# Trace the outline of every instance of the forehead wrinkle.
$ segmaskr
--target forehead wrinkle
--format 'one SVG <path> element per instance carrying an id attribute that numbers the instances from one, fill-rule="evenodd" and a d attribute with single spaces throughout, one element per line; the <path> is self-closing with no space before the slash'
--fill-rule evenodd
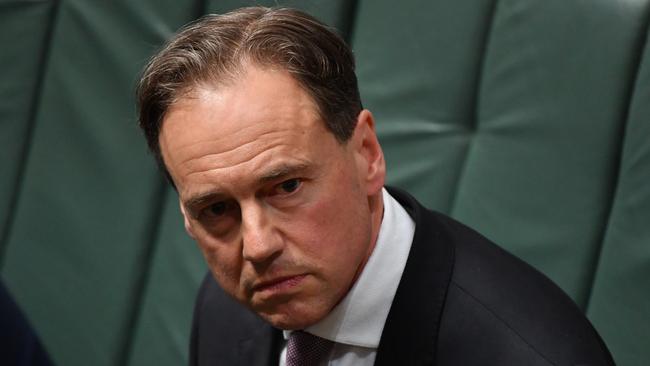
<path id="1" fill-rule="evenodd" d="M 239 135 L 251 133 L 256 136 L 256 130 L 263 130 L 267 127 L 274 125 L 285 126 L 284 131 L 288 130 L 296 134 L 300 134 L 312 128 L 311 123 L 315 119 L 321 119 L 314 102 L 303 94 L 291 97 L 292 103 L 277 103 L 265 104 L 253 109 L 248 103 L 245 107 L 239 108 L 227 102 L 234 97 L 228 94 L 225 98 L 223 93 L 229 91 L 238 91 L 237 95 L 243 92 L 231 86 L 222 90 L 211 88 L 200 88 L 194 92 L 195 97 L 191 99 L 187 98 L 181 100 L 174 104 L 175 109 L 182 115 L 193 109 L 193 103 L 208 103 L 212 100 L 219 100 L 218 104 L 230 104 L 229 108 L 223 111 L 227 114 L 221 117 L 225 125 L 214 120 L 214 116 L 210 114 L 202 121 L 196 121 L 202 124 L 213 124 L 216 133 L 209 137 L 190 142 L 185 145 L 176 147 L 180 159 L 173 159 L 180 165 L 184 165 L 191 160 L 195 160 L 194 156 L 200 154 L 203 146 L 223 144 L 220 148 L 225 148 L 224 152 L 237 149 L 254 142 L 255 138 L 260 138 L 273 132 L 258 133 L 256 137 L 243 144 L 234 145 Z M 259 120 L 255 123 L 240 125 L 237 120 L 251 120 L 251 114 L 253 119 L 260 115 L 266 116 L 265 120 Z M 219 136 L 218 131 L 225 131 Z M 318 123 L 325 123 L 319 120 Z M 246 84 L 241 85 L 251 87 Z M 283 131 L 274 131 L 278 133 Z M 271 111 L 270 115 L 267 111 Z"/>
<path id="2" fill-rule="evenodd" d="M 252 157 L 248 159 L 244 159 L 238 163 L 232 164 L 225 166 L 212 167 L 208 169 L 198 171 L 190 172 L 185 176 L 189 177 L 200 174 L 215 173 L 224 170 L 230 170 L 251 163 L 255 160 L 274 147 L 281 145 L 279 144 L 274 145 L 276 146 L 272 146 L 261 154 L 257 154 Z M 209 160 L 218 160 L 215 156 Z M 205 157 L 200 157 L 202 161 Z"/>
<path id="3" fill-rule="evenodd" d="M 274 137 L 273 135 L 277 135 L 282 134 L 287 131 L 269 131 L 260 134 L 244 143 L 233 144 L 230 146 L 223 147 L 220 140 L 233 140 L 236 138 L 232 136 L 228 138 L 216 139 L 207 139 L 200 142 L 194 142 L 187 145 L 184 149 L 189 149 L 194 148 L 200 156 L 198 159 L 209 158 L 219 156 L 226 156 L 238 153 L 242 148 L 244 152 L 254 150 L 254 149 L 249 146 L 260 142 L 259 140 L 265 138 L 273 140 L 279 140 L 281 136 Z M 220 148 L 220 151 L 211 153 L 204 154 L 200 148 L 201 146 L 207 146 L 208 150 L 212 146 L 216 146 Z M 179 163 L 186 166 L 189 162 L 197 160 L 197 156 L 190 156 Z M 272 143 L 269 142 L 261 148 L 266 149 Z M 196 148 L 198 144 L 199 148 Z"/>
<path id="4" fill-rule="evenodd" d="M 194 141 L 189 142 L 176 148 L 180 155 L 187 156 L 178 164 L 185 164 L 187 161 L 195 159 L 194 155 L 198 155 L 212 148 L 213 152 L 205 155 L 216 155 L 223 154 L 243 148 L 265 138 L 273 138 L 275 134 L 278 138 L 282 138 L 286 135 L 302 135 L 310 130 L 314 129 L 312 117 L 309 113 L 299 113 L 295 116 L 291 111 L 285 111 L 278 117 L 272 116 L 251 124 L 226 123 L 227 128 L 222 126 L 217 122 L 203 122 L 214 124 L 214 134 L 209 134 L 209 136 L 197 140 L 200 136 L 195 137 Z M 241 144 L 241 140 L 247 141 Z"/>
<path id="5" fill-rule="evenodd" d="M 299 151 L 294 153 L 295 149 L 300 147 L 291 146 L 287 143 L 286 134 L 275 132 L 268 132 L 263 135 L 272 137 L 262 140 L 254 140 L 237 146 L 232 149 L 221 152 L 209 154 L 204 154 L 194 158 L 187 159 L 180 167 L 186 172 L 188 177 L 196 174 L 225 169 L 235 169 L 245 164 L 252 163 L 255 169 L 255 165 L 261 165 L 265 162 L 255 164 L 255 161 L 269 156 L 269 154 L 274 154 L 283 149 L 291 150 L 291 155 L 300 155 Z"/>
<path id="6" fill-rule="evenodd" d="M 269 158 L 269 154 L 274 155 L 277 149 L 286 145 L 282 142 L 278 142 L 268 146 L 261 152 L 234 164 L 230 164 L 226 166 L 222 166 L 214 167 L 209 161 L 207 164 L 210 168 L 203 170 L 191 172 L 186 175 L 186 178 L 198 175 L 204 175 L 212 173 L 217 174 L 222 171 L 224 175 L 229 177 L 232 180 L 243 182 L 246 180 L 240 178 L 236 177 L 243 174 L 250 178 L 252 172 L 259 177 L 256 181 L 261 182 L 264 176 L 274 173 L 267 167 L 294 166 L 296 165 L 305 166 L 309 165 L 309 160 L 297 153 L 288 155 L 289 159 L 273 160 Z M 250 165 L 250 167 L 243 167 L 246 165 Z M 211 159 L 218 159 L 216 156 Z M 258 172 L 264 172 L 268 172 L 256 174 Z"/>

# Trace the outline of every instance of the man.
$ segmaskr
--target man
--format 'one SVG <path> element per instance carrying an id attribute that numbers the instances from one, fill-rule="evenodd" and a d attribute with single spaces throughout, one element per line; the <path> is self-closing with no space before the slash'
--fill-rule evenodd
<path id="1" fill-rule="evenodd" d="M 156 55 L 146 67 L 138 91 L 141 124 L 150 147 L 177 190 L 186 229 L 199 245 L 212 272 L 203 283 L 195 307 L 190 354 L 191 365 L 323 365 L 610 365 L 614 363 L 601 339 L 570 299 L 542 275 L 461 224 L 424 208 L 405 192 L 384 189 L 385 165 L 371 113 L 361 107 L 351 51 L 338 36 L 313 18 L 296 10 L 259 8 L 241 9 L 221 16 L 209 16 L 185 28 Z"/>

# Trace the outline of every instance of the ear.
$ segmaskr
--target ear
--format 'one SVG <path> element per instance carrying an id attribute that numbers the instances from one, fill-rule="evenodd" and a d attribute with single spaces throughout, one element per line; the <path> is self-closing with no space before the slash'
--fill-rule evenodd
<path id="1" fill-rule="evenodd" d="M 380 193 L 385 181 L 386 170 L 384 156 L 375 131 L 374 118 L 369 110 L 364 109 L 358 115 L 355 129 L 352 138 L 352 143 L 355 154 L 357 158 L 357 164 L 361 178 L 365 181 L 367 192 L 369 196 Z"/>
<path id="2" fill-rule="evenodd" d="M 184 222 L 184 226 L 186 231 L 191 238 L 195 240 L 195 236 L 192 229 L 190 220 L 189 219 L 184 207 L 179 197 L 179 202 L 180 210 L 182 214 Z"/>

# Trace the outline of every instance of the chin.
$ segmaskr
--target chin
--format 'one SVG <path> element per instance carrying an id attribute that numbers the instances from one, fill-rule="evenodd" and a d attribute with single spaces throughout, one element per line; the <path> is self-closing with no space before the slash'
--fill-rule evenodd
<path id="1" fill-rule="evenodd" d="M 265 312 L 258 312 L 258 315 L 273 326 L 280 329 L 287 330 L 295 330 L 304 329 L 320 321 L 327 315 L 326 311 L 321 312 L 312 310 L 310 311 L 287 311 Z"/>
<path id="2" fill-rule="evenodd" d="M 262 317 L 274 327 L 279 329 L 286 330 L 299 330 L 304 329 L 318 322 L 316 321 L 310 321 L 303 319 L 280 317 L 270 316 L 272 317 Z"/>

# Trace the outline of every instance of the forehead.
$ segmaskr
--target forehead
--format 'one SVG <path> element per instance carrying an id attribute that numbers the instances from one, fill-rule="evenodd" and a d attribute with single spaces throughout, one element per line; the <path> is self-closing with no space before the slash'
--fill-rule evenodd
<path id="1" fill-rule="evenodd" d="M 207 127 L 214 129 L 224 136 L 244 128 L 307 127 L 307 119 L 318 118 L 318 110 L 316 104 L 311 97 L 289 73 L 283 70 L 245 66 L 237 78 L 222 85 L 216 85 L 204 82 L 197 85 L 186 92 L 168 108 L 161 129 L 161 134 L 166 130 L 172 134 L 181 129 L 186 130 L 190 124 L 193 128 Z"/>
<path id="2" fill-rule="evenodd" d="M 193 175 L 204 175 L 233 172 L 235 167 L 255 168 L 271 162 L 277 158 L 297 158 L 312 151 L 325 134 L 333 138 L 321 120 L 314 101 L 286 71 L 248 67 L 239 79 L 228 85 L 216 88 L 205 85 L 197 87 L 170 107 L 164 119 L 159 140 L 164 161 L 177 186 L 190 182 Z"/>

